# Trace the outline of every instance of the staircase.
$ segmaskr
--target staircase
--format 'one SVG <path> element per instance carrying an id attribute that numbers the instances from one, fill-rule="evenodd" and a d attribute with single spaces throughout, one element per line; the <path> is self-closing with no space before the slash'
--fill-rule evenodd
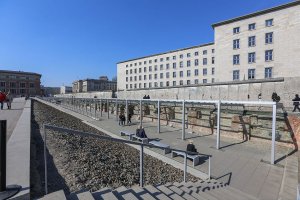
<path id="1" fill-rule="evenodd" d="M 181 183 L 176 182 L 174 183 L 169 183 L 162 185 L 148 185 L 144 187 L 135 186 L 128 188 L 122 186 L 113 190 L 107 188 L 103 188 L 99 190 L 94 192 L 84 191 L 72 193 L 66 197 L 63 190 L 58 191 L 45 196 L 40 200 L 98 200 L 102 199 L 107 200 L 115 200 L 119 199 L 130 200 L 138 200 L 142 199 L 151 200 L 158 200 L 156 199 L 168 200 L 172 199 L 179 200 L 197 200 L 195 199 L 204 200 L 258 200 L 254 197 L 231 187 L 215 180 L 211 180 L 209 181 L 204 181 Z"/>

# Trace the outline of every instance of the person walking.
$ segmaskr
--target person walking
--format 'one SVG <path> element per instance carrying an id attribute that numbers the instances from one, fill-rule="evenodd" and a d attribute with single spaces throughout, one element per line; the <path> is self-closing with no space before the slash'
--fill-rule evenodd
<path id="1" fill-rule="evenodd" d="M 0 91 L 0 100 L 1 110 L 3 110 L 3 106 L 6 99 L 6 94 L 4 92 Z"/>
<path id="2" fill-rule="evenodd" d="M 300 98 L 298 94 L 296 94 L 294 99 L 292 99 L 294 107 L 293 112 L 297 111 L 296 110 L 297 108 L 300 113 L 299 103 L 300 105 Z"/>
<path id="3" fill-rule="evenodd" d="M 9 109 L 11 109 L 12 97 L 11 93 L 10 95 L 10 90 L 6 95 L 6 101 L 8 110 Z"/>
<path id="4" fill-rule="evenodd" d="M 128 123 L 129 124 L 133 123 L 131 121 L 132 114 L 129 113 L 127 118 L 128 120 L 127 124 Z"/>

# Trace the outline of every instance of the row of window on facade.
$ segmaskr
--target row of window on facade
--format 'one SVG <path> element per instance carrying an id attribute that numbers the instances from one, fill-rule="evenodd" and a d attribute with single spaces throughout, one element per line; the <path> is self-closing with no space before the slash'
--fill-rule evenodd
<path id="1" fill-rule="evenodd" d="M 32 76 L 24 76 L 10 75 L 0 75 L 0 79 L 15 79 L 30 80 L 37 80 L 40 79 Z"/>
<path id="2" fill-rule="evenodd" d="M 144 83 L 142 88 L 142 83 L 136 84 L 126 84 L 126 89 L 131 89 L 144 88 L 161 87 L 167 87 L 171 86 L 170 84 L 172 83 L 172 86 L 177 86 L 177 81 L 171 81 L 173 82 L 167 81 L 166 81 L 164 86 L 164 82 L 154 82 L 152 86 L 152 83 Z M 191 80 L 186 80 L 186 85 L 192 85 Z M 194 84 L 199 84 L 199 79 L 194 79 Z M 184 85 L 184 80 L 180 80 L 179 83 L 180 86 Z M 208 79 L 202 79 L 202 83 L 208 83 Z M 213 79 L 212 77 L 211 82 L 214 83 L 214 78 Z"/>
<path id="3" fill-rule="evenodd" d="M 134 65 L 135 66 L 144 64 L 144 65 L 148 63 L 149 64 L 152 64 L 152 60 L 148 60 L 148 62 L 147 61 L 139 62 L 137 64 L 137 62 L 133 64 L 134 63 L 132 63 L 128 65 L 127 63 L 126 67 L 130 66 L 131 68 Z M 166 61 L 170 61 L 171 58 L 174 60 L 176 60 L 176 56 L 172 56 L 172 57 L 166 57 L 165 59 Z M 159 58 L 161 59 L 154 59 L 153 62 L 156 63 L 159 61 L 162 62 L 164 61 L 164 58 Z M 194 51 L 194 56 L 198 56 L 199 54 L 199 53 L 197 50 L 195 53 Z M 184 57 L 184 54 L 180 54 L 179 57 L 181 59 L 185 58 Z M 187 53 L 186 56 L 187 58 L 191 57 L 191 53 Z M 203 50 L 203 55 L 207 55 L 207 50 Z M 214 49 L 210 50 L 213 52 L 211 53 L 214 53 Z"/>
<path id="4" fill-rule="evenodd" d="M 9 86 L 10 88 L 14 88 L 18 87 L 22 88 L 26 88 L 27 83 L 20 83 L 19 82 L 19 86 L 17 86 L 18 84 L 15 82 L 9 82 L 8 86 L 6 82 L 0 82 L 0 87 L 5 87 Z M 35 86 L 35 84 L 33 83 L 29 83 L 29 87 L 32 88 L 36 87 Z"/>
<path id="5" fill-rule="evenodd" d="M 265 26 L 268 27 L 273 26 L 273 19 L 269 19 L 265 20 Z M 256 29 L 256 23 L 250 23 L 252 24 L 248 24 L 248 30 L 251 31 Z M 237 34 L 240 33 L 240 27 L 234 27 L 233 30 L 233 34 Z"/>
<path id="6" fill-rule="evenodd" d="M 126 70 L 126 74 L 130 73 L 131 75 L 134 71 L 134 73 L 142 73 L 142 68 L 136 69 L 138 68 L 134 69 Z M 208 63 L 207 58 L 203 58 L 203 62 L 202 63 L 203 65 L 207 65 Z M 196 59 L 194 61 L 194 66 L 199 66 L 199 61 L 200 60 Z M 186 63 L 187 68 L 188 67 L 191 67 L 191 62 L 189 59 Z M 184 67 L 184 62 L 182 61 L 179 62 L 179 67 L 182 68 Z M 175 69 L 177 68 L 177 63 L 175 62 L 173 63 L 172 64 L 172 68 Z M 165 66 L 166 71 L 167 70 L 170 69 L 170 65 L 168 62 Z M 159 69 L 162 70 L 164 70 L 164 66 L 165 65 L 161 64 Z M 156 71 L 158 70 L 158 66 L 156 64 L 154 67 L 154 71 Z M 152 66 L 149 66 L 148 69 L 149 72 L 153 71 L 152 70 Z M 212 58 L 212 64 L 216 63 L 215 62 L 215 60 L 213 56 Z M 147 67 L 144 67 L 143 70 L 143 72 L 147 72 Z"/>
<path id="7" fill-rule="evenodd" d="M 12 94 L 25 94 L 29 93 L 29 90 L 27 89 L 9 89 L 1 88 L 0 86 L 0 90 L 4 92 L 8 92 L 8 91 Z M 30 89 L 30 93 L 35 93 L 35 91 L 31 91 Z"/>
<path id="8" fill-rule="evenodd" d="M 266 63 L 268 61 L 272 61 L 273 59 L 273 50 L 266 50 L 265 53 L 265 59 Z M 255 63 L 256 61 L 256 53 L 254 52 L 250 52 L 252 53 L 248 53 L 248 63 Z M 239 65 L 240 63 L 240 54 L 236 54 L 238 55 L 233 55 L 233 65 Z"/>
<path id="9" fill-rule="evenodd" d="M 269 32 L 271 33 L 266 33 L 265 36 L 265 44 L 272 44 L 273 42 L 273 32 Z M 256 36 L 249 36 L 248 39 L 248 47 L 252 47 L 256 46 Z M 240 47 L 240 39 L 237 39 L 233 40 L 233 49 L 239 49 Z"/>
<path id="10" fill-rule="evenodd" d="M 146 80 L 147 80 L 147 76 L 149 80 L 152 80 L 152 74 L 148 74 L 150 75 L 144 75 L 143 79 L 142 80 L 142 75 L 138 75 L 139 81 Z M 126 77 L 126 82 L 131 81 L 137 81 L 137 76 L 133 76 L 135 77 Z M 208 73 L 207 67 L 202 70 L 203 76 L 206 76 Z M 187 70 L 186 73 L 186 77 L 190 77 L 191 75 L 191 70 Z M 199 75 L 199 71 L 200 70 L 196 69 L 194 71 L 194 76 L 198 76 Z M 184 77 L 184 71 L 179 71 L 179 77 Z M 170 78 L 170 72 L 166 72 L 165 75 L 166 78 Z M 172 75 L 173 78 L 176 78 L 177 76 L 177 72 L 173 72 Z M 164 73 L 160 73 L 159 76 L 160 79 L 163 79 L 164 77 Z M 214 75 L 215 73 L 215 68 L 212 68 L 211 70 L 211 74 Z M 156 79 L 158 78 L 158 74 L 154 74 L 154 79 Z"/>
<path id="11" fill-rule="evenodd" d="M 256 70 L 254 69 L 248 69 L 248 80 L 251 79 L 255 79 L 256 77 L 256 72 L 255 74 Z M 272 67 L 268 67 L 266 68 L 265 69 L 265 78 L 272 78 Z M 233 70 L 233 80 L 240 80 L 240 70 Z"/>

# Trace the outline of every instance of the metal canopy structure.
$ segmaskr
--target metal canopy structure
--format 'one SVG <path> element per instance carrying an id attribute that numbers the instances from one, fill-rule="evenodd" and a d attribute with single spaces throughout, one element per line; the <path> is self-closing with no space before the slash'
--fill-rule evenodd
<path id="1" fill-rule="evenodd" d="M 157 133 L 160 133 L 161 127 L 160 110 L 162 103 L 177 103 L 182 105 L 182 140 L 185 140 L 186 120 L 186 108 L 188 104 L 197 105 L 215 105 L 217 112 L 216 142 L 216 149 L 220 149 L 220 117 L 222 105 L 247 105 L 268 106 L 272 106 L 272 134 L 271 157 L 271 164 L 275 164 L 275 141 L 277 105 L 276 102 L 266 101 L 239 101 L 217 100 L 183 100 L 161 99 L 122 99 L 112 98 L 108 99 L 92 99 L 94 104 L 95 114 L 96 119 L 96 104 L 100 104 L 100 117 L 102 117 L 102 104 L 105 103 L 107 107 L 107 118 L 109 118 L 109 105 L 114 103 L 116 108 L 116 117 L 118 120 L 118 111 L 119 113 L 118 105 L 125 103 L 125 107 L 126 117 L 129 114 L 128 107 L 129 102 L 134 104 L 139 105 L 139 112 L 140 126 L 143 122 L 143 106 L 152 104 L 157 106 Z M 74 106 L 82 110 L 82 103 L 84 103 L 83 109 L 84 107 L 87 115 L 88 115 L 87 102 L 92 98 L 72 98 L 72 102 L 77 102 Z M 70 106 L 70 98 L 59 98 L 54 97 L 46 99 L 59 101 L 70 109 L 74 109 Z M 91 104 L 89 107 L 91 113 Z"/>

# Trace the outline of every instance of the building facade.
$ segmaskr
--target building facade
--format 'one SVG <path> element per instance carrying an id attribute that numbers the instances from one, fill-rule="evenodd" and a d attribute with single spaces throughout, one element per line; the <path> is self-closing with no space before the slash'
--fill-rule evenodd
<path id="1" fill-rule="evenodd" d="M 41 95 L 41 85 L 40 87 L 41 81 L 41 74 L 34 73 L 28 72 L 16 71 L 0 70 L 0 90 L 5 92 L 9 92 L 9 90 L 11 94 L 15 96 L 32 96 Z"/>
<path id="2" fill-rule="evenodd" d="M 67 94 L 72 93 L 72 87 L 70 86 L 61 86 L 60 89 L 60 94 Z"/>
<path id="3" fill-rule="evenodd" d="M 117 82 L 108 80 L 107 76 L 102 76 L 98 78 L 100 79 L 90 79 L 78 80 L 73 82 L 73 92 L 76 93 L 82 92 L 101 91 L 109 90 L 116 91 L 117 89 Z"/>
<path id="4" fill-rule="evenodd" d="M 300 71 L 296 69 L 300 64 L 300 1 L 295 1 L 290 3 L 221 22 L 212 25 L 215 33 L 215 42 L 211 43 L 172 51 L 124 61 L 117 63 L 118 85 L 118 90 L 128 90 L 158 88 L 202 85 L 209 84 L 257 79 L 267 79 L 290 77 L 300 77 Z"/>

